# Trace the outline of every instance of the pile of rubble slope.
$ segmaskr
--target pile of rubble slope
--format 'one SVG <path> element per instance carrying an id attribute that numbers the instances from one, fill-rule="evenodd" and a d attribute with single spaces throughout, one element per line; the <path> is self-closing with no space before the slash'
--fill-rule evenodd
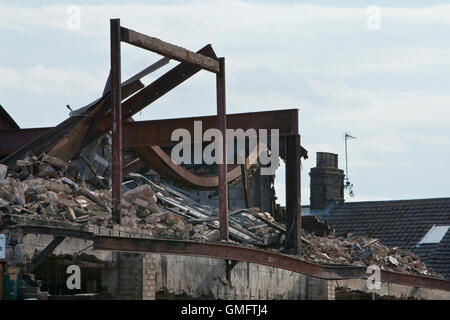
<path id="1" fill-rule="evenodd" d="M 8 224 L 11 219 L 11 215 L 31 215 L 44 219 L 70 222 L 80 224 L 94 225 L 113 228 L 111 211 L 112 203 L 112 194 L 107 180 L 99 176 L 83 181 L 77 171 L 77 166 L 71 162 L 66 163 L 54 157 L 44 154 L 39 157 L 31 157 L 17 161 L 16 167 L 8 169 L 1 164 L 0 179 L 0 223 Z M 213 208 L 203 209 L 185 199 L 175 196 L 179 193 L 167 187 L 161 187 L 141 176 L 136 174 L 135 178 L 137 182 L 133 188 L 129 188 L 130 183 L 125 183 L 122 204 L 122 226 L 150 230 L 152 237 L 212 241 L 218 240 L 218 222 L 210 216 Z M 257 245 L 264 244 L 264 235 L 270 233 L 271 228 L 264 224 L 252 230 L 254 218 L 250 214 L 242 213 L 242 217 L 249 216 L 244 223 L 250 230 L 243 227 L 239 223 L 233 222 L 236 218 L 231 216 L 232 224 L 231 232 L 235 239 Z M 157 190 L 156 195 L 153 189 Z"/>
<path id="2" fill-rule="evenodd" d="M 431 268 L 427 268 L 420 260 L 418 256 L 408 250 L 404 250 L 397 247 L 390 248 L 383 245 L 376 239 L 364 237 L 356 237 L 350 233 L 343 237 L 335 237 L 333 233 L 327 237 L 317 237 L 311 234 L 303 234 L 302 241 L 303 258 L 310 261 L 318 263 L 354 265 L 363 266 L 377 265 L 380 269 L 384 270 L 424 275 L 428 276 L 439 277 Z"/>
<path id="3" fill-rule="evenodd" d="M 0 165 L 0 225 L 14 224 L 14 215 L 30 215 L 49 220 L 69 221 L 78 224 L 94 225 L 113 228 L 111 211 L 112 197 L 108 181 L 99 176 L 83 181 L 77 171 L 77 166 L 72 162 L 65 163 L 57 158 L 43 154 L 39 157 L 31 157 L 18 161 L 16 167 L 8 169 L 5 165 Z M 201 241 L 219 241 L 219 216 L 217 208 L 198 203 L 191 199 L 180 190 L 161 183 L 157 184 L 138 174 L 131 174 L 123 185 L 122 216 L 122 226 L 148 230 L 153 238 L 186 239 Z M 404 272 L 432 276 L 439 276 L 421 262 L 417 256 L 408 251 L 384 246 L 374 239 L 349 235 L 345 238 L 335 237 L 333 233 L 326 237 L 320 237 L 307 233 L 302 233 L 302 259 L 318 263 L 367 266 L 375 264 L 384 270 Z M 264 247 L 279 251 L 282 247 L 285 236 L 285 228 L 266 213 L 259 213 L 257 209 L 242 209 L 229 214 L 229 231 L 231 239 L 242 244 Z"/>

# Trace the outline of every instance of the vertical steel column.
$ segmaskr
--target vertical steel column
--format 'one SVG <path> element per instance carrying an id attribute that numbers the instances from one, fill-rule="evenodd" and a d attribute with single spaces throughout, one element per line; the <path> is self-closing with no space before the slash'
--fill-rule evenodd
<path id="1" fill-rule="evenodd" d="M 219 177 L 219 183 L 218 188 L 219 192 L 220 234 L 220 240 L 228 240 L 229 236 L 228 229 L 228 196 L 227 173 L 227 155 L 226 144 L 227 146 L 226 137 L 226 104 L 225 81 L 225 58 L 218 58 L 220 67 L 220 71 L 216 76 L 217 105 L 218 123 L 218 127 L 222 134 L 222 141 L 223 145 L 222 150 L 222 163 L 218 165 Z"/>
<path id="2" fill-rule="evenodd" d="M 120 27 L 120 19 L 110 19 L 110 25 L 111 57 L 111 95 L 113 116 L 112 135 L 112 206 L 113 204 L 112 213 L 114 223 L 119 224 L 121 223 L 121 216 L 122 176 L 122 123 L 121 100 L 121 76 Z"/>
<path id="3" fill-rule="evenodd" d="M 297 134 L 286 136 L 285 146 L 286 154 L 286 200 L 287 228 L 287 247 L 292 251 L 296 251 L 300 256 L 301 252 L 301 202 L 300 157 L 300 136 Z"/>
<path id="4" fill-rule="evenodd" d="M 242 181 L 244 193 L 244 197 L 245 203 L 247 208 L 251 208 L 252 206 L 250 190 L 249 179 L 247 168 L 248 162 L 249 162 L 247 157 L 245 157 L 245 163 L 241 165 L 241 171 Z"/>

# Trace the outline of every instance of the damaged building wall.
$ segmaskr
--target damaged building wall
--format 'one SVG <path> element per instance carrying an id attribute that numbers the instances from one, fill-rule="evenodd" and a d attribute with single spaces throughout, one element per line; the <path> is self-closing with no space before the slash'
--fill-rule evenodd
<path id="1" fill-rule="evenodd" d="M 228 282 L 224 259 L 190 256 L 158 254 L 123 253 L 119 254 L 106 251 L 89 249 L 92 241 L 67 237 L 54 251 L 55 258 L 70 255 L 75 257 L 82 252 L 89 256 L 94 256 L 101 262 L 109 263 L 110 267 L 101 267 L 100 279 L 102 288 L 111 298 L 141 300 L 178 298 L 233 299 L 288 299 L 331 300 L 335 298 L 335 288 L 343 288 L 348 291 L 371 293 L 375 291 L 367 288 L 367 280 L 362 279 L 346 280 L 324 280 L 277 268 L 245 262 L 238 262 L 230 272 L 230 278 Z M 51 240 L 53 236 L 40 234 L 24 234 L 19 225 L 16 229 L 5 230 L 8 237 L 8 253 L 12 250 L 15 258 L 8 260 L 8 266 L 15 270 L 45 248 Z M 446 291 L 393 284 L 394 283 L 382 283 L 381 289 L 375 292 L 377 297 L 394 297 L 398 299 L 450 299 L 450 292 Z M 118 227 L 113 230 L 106 228 L 92 226 L 86 229 L 98 235 L 140 238 L 150 237 L 146 231 L 125 227 Z M 33 225 L 33 219 L 23 217 L 17 221 L 22 227 Z M 59 222 L 51 227 L 61 227 L 63 223 Z"/>
<path id="2" fill-rule="evenodd" d="M 328 281 L 315 278 L 281 269 L 244 262 L 240 262 L 231 270 L 231 283 L 226 279 L 225 260 L 201 257 L 154 254 L 120 254 L 121 280 L 121 299 L 169 299 L 176 298 L 205 299 L 225 299 L 229 300 L 242 299 L 246 300 L 259 299 L 325 300 L 334 298 L 334 289 L 329 286 Z"/>
<path id="3" fill-rule="evenodd" d="M 336 296 L 336 289 L 342 289 L 349 292 L 360 292 L 368 294 L 373 299 L 393 298 L 398 299 L 413 299 L 446 300 L 450 299 L 450 292 L 442 290 L 414 287 L 389 283 L 381 283 L 380 289 L 368 289 L 367 279 L 325 280 L 272 267 L 243 262 L 238 262 L 231 272 L 230 282 L 226 279 L 225 260 L 202 257 L 154 254 L 126 254 L 128 259 L 125 263 L 121 264 L 127 276 L 124 280 L 128 281 L 126 293 L 122 298 L 135 298 L 141 294 L 140 299 L 168 299 L 179 298 L 202 299 L 251 300 L 257 299 L 268 300 L 288 299 L 293 300 L 334 300 Z M 131 290 L 134 284 L 137 291 Z M 136 263 L 137 267 L 133 268 L 132 263 Z"/>
<path id="4" fill-rule="evenodd" d="M 102 261 L 114 264 L 112 268 L 103 268 L 101 274 L 101 282 L 111 296 L 116 298 L 133 300 L 163 298 L 182 296 L 192 298 L 229 299 L 328 299 L 328 286 L 327 281 L 314 278 L 280 269 L 243 262 L 239 262 L 231 272 L 231 286 L 227 283 L 224 260 L 210 258 L 152 254 L 140 254 L 126 253 L 116 254 L 106 251 L 88 249 L 92 241 L 80 239 L 66 238 L 54 251 L 52 256 L 59 257 L 66 255 L 78 255 L 83 249 L 86 255 L 93 256 Z M 48 245 L 52 241 L 52 236 L 41 234 L 24 234 L 19 228 L 9 233 L 7 237 L 17 239 L 17 244 L 8 248 L 11 259 L 8 260 L 10 267 L 20 267 Z M 136 230 L 129 228 L 121 227 L 125 231 L 101 230 L 108 231 L 113 235 L 145 237 Z"/>
<path id="5" fill-rule="evenodd" d="M 149 254 L 149 259 L 156 268 L 155 274 L 156 288 L 156 297 L 165 298 L 172 298 L 178 296 L 193 298 L 225 299 L 229 300 L 240 299 L 248 300 L 261 299 L 324 300 L 332 297 L 332 293 L 328 291 L 328 281 L 315 278 L 281 269 L 244 262 L 238 262 L 231 272 L 230 283 L 227 279 L 225 269 L 225 260 L 211 258 L 184 256 Z"/>
<path id="6" fill-rule="evenodd" d="M 346 280 L 333 280 L 336 289 L 341 288 L 348 292 L 356 292 L 370 294 L 372 299 L 385 299 L 383 298 L 395 299 L 439 300 L 450 300 L 450 292 L 448 291 L 424 288 L 414 287 L 390 283 L 381 283 L 380 289 L 369 289 L 367 285 L 367 280 L 361 279 L 348 279 Z M 348 297 L 344 298 L 348 300 Z"/>

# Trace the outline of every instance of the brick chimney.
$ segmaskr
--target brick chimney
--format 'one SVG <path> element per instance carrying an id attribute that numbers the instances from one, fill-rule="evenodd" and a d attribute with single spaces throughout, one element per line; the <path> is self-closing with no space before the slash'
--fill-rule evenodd
<path id="1" fill-rule="evenodd" d="M 338 168 L 338 156 L 337 154 L 322 152 L 317 152 L 317 157 L 316 167 L 310 169 L 310 207 L 312 210 L 325 209 L 331 204 L 337 202 L 344 202 L 344 171 Z"/>

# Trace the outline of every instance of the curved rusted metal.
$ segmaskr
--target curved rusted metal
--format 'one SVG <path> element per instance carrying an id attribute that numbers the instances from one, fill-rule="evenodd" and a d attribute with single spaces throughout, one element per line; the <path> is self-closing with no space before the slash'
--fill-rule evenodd
<path id="1" fill-rule="evenodd" d="M 206 190 L 214 189 L 218 187 L 218 175 L 210 176 L 201 176 L 192 172 L 180 165 L 175 164 L 167 153 L 158 146 L 134 148 L 134 149 L 146 162 L 151 168 L 160 174 L 160 175 L 169 180 L 180 184 L 184 186 L 189 187 Z M 230 167 L 227 173 L 227 182 L 229 183 L 238 178 L 241 174 L 241 169 L 239 165 L 228 166 Z M 259 156 L 264 149 L 264 148 L 260 143 L 260 146 L 255 148 L 249 155 L 248 159 Z M 250 169 L 252 165 L 248 164 L 246 169 Z"/>
<path id="2" fill-rule="evenodd" d="M 367 279 L 371 274 L 367 272 L 367 268 L 365 267 L 346 265 L 321 265 L 305 261 L 295 257 L 265 250 L 244 247 L 236 245 L 220 243 L 209 243 L 177 240 L 132 238 L 101 236 L 97 236 L 94 240 L 93 249 L 126 252 L 172 254 L 190 256 L 197 256 L 248 262 L 284 269 L 318 278 L 330 280 L 361 279 Z M 450 281 L 423 276 L 380 270 L 381 282 L 395 283 L 401 285 L 422 287 L 426 288 L 450 291 Z"/>

